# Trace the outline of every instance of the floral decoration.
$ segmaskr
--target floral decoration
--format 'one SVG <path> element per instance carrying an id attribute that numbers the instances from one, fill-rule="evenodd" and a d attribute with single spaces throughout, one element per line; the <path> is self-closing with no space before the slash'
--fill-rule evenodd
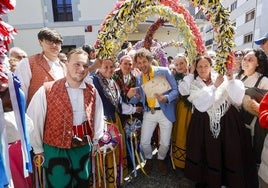
<path id="1" fill-rule="evenodd" d="M 6 23 L 0 18 L 0 56 L 6 55 L 5 54 L 8 50 L 8 46 L 12 41 L 13 37 L 14 36 L 12 35 L 17 33 L 17 30 L 13 27 L 10 25 Z M 0 3 L 0 17 L 4 16 L 3 15 L 8 13 L 9 11 L 14 9 L 15 5 L 15 0 L 2 0 Z"/>
<path id="2" fill-rule="evenodd" d="M 165 53 L 164 48 L 172 46 L 177 48 L 181 47 L 184 48 L 184 49 L 187 54 L 187 51 L 185 47 L 184 47 L 182 42 L 171 40 L 173 41 L 165 42 L 157 42 L 154 40 L 152 40 L 151 43 L 151 47 L 149 49 L 156 60 L 161 63 L 162 66 L 166 66 L 167 64 L 167 59 L 165 57 Z M 142 41 L 138 41 L 134 46 L 133 44 L 133 49 L 135 49 L 136 50 L 141 48 L 144 47 L 144 40 L 140 40 Z"/>
<path id="3" fill-rule="evenodd" d="M 8 46 L 12 41 L 14 39 L 13 35 L 16 34 L 17 34 L 17 30 L 15 28 L 8 24 L 3 21 L 0 21 L 0 55 L 4 55 L 8 50 L 9 49 Z"/>
<path id="4" fill-rule="evenodd" d="M 13 38 L 12 34 L 16 34 L 17 33 L 16 29 L 11 26 L 3 21 L 2 21 L 1 17 L 5 14 L 7 14 L 9 11 L 14 9 L 15 5 L 15 1 L 9 0 L 1 0 L 0 5 L 0 84 L 7 84 L 8 80 L 8 78 L 6 74 L 7 70 L 6 64 L 5 64 L 7 60 L 5 52 L 6 53 L 8 50 L 8 46 L 11 42 Z"/>
<path id="5" fill-rule="evenodd" d="M 187 49 L 188 57 L 189 62 L 193 62 L 198 52 L 197 52 L 196 48 L 196 44 L 194 40 L 194 37 L 189 26 L 187 24 L 185 20 L 183 15 L 173 12 L 171 8 L 167 6 L 161 5 L 157 5 L 153 6 L 148 6 L 143 9 L 138 16 L 137 14 L 135 19 L 140 20 L 144 20 L 147 16 L 154 15 L 158 15 L 164 20 L 169 20 L 169 23 L 173 25 L 174 27 L 178 29 L 178 31 L 179 35 L 183 36 L 183 40 L 182 42 L 185 48 Z"/>
<path id="6" fill-rule="evenodd" d="M 16 1 L 14 0 L 1 0 L 0 5 L 0 15 L 5 14 L 7 14 L 10 10 L 14 10 L 16 3 Z"/>
<path id="7" fill-rule="evenodd" d="M 198 53 L 201 54 L 203 54 L 205 50 L 205 46 L 203 40 L 202 41 L 202 36 L 198 27 L 194 19 L 187 9 L 186 9 L 184 5 L 181 4 L 176 1 L 172 0 L 161 0 L 161 4 L 165 5 L 166 6 L 171 7 L 174 12 L 181 14 L 183 14 L 185 20 L 188 25 L 189 26 L 194 37 L 194 40 L 196 44 L 196 48 Z"/>
<path id="8" fill-rule="evenodd" d="M 108 58 L 112 56 L 116 57 L 116 53 L 120 50 L 121 43 L 127 39 L 127 33 L 132 33 L 138 25 L 140 20 L 136 20 L 135 17 L 136 14 L 141 12 L 142 9 L 146 7 L 151 5 L 155 5 L 157 1 L 145 0 L 127 0 L 125 1 L 118 1 L 114 9 L 108 14 L 101 27 L 99 33 L 97 41 L 95 43 L 96 52 L 100 58 Z"/>
<path id="9" fill-rule="evenodd" d="M 159 27 L 163 26 L 166 21 L 161 18 L 160 18 L 150 26 L 147 32 L 143 42 L 143 47 L 149 50 L 150 50 L 150 49 L 152 45 L 153 37 L 155 33 Z"/>
<path id="10" fill-rule="evenodd" d="M 165 57 L 165 52 L 162 47 L 161 44 L 152 39 L 155 33 L 159 27 L 163 26 L 166 21 L 161 18 L 158 19 L 158 20 L 151 25 L 146 33 L 144 40 L 137 42 L 132 48 L 136 50 L 143 47 L 151 51 L 151 52 L 155 59 L 159 62 L 164 66 L 166 66 L 167 62 L 165 61 L 167 61 Z"/>
<path id="11" fill-rule="evenodd" d="M 190 62 L 194 60 L 197 54 L 196 48 L 196 44 L 194 40 L 194 35 L 193 35 L 182 14 L 174 13 L 172 9 L 169 7 L 162 5 L 157 1 L 136 0 L 135 2 L 128 0 L 122 2 L 121 0 L 119 5 L 118 3 L 115 8 L 107 17 L 102 25 L 98 38 L 95 44 L 96 49 L 98 54 L 100 58 L 105 58 L 116 55 L 120 48 L 120 42 L 127 40 L 127 33 L 133 32 L 140 22 L 146 21 L 146 18 L 153 15 L 158 15 L 164 20 L 168 20 L 174 27 L 178 29 L 179 33 L 183 36 L 183 41 L 184 45 L 188 50 L 188 57 Z"/>
<path id="12" fill-rule="evenodd" d="M 205 49 L 200 32 L 194 20 L 187 10 L 185 9 L 183 5 L 179 4 L 177 0 L 154 0 L 156 1 L 148 0 L 122 0 L 117 2 L 116 6 L 106 18 L 102 24 L 95 47 L 100 58 L 105 58 L 115 56 L 120 49 L 121 43 L 127 39 L 127 34 L 133 32 L 140 22 L 145 21 L 147 16 L 159 15 L 162 19 L 170 22 L 174 27 L 178 28 L 179 33 L 183 38 L 183 42 L 184 46 L 187 50 L 189 63 L 193 61 L 198 53 L 203 53 Z M 234 27 L 229 19 L 230 13 L 228 10 L 223 7 L 219 0 L 188 0 L 195 6 L 203 10 L 208 19 L 212 24 L 216 33 L 215 41 L 218 45 L 216 52 L 217 55 L 215 68 L 218 73 L 223 74 L 227 68 L 232 67 L 233 60 L 232 49 L 235 45 L 233 41 L 234 31 Z"/>
<path id="13" fill-rule="evenodd" d="M 220 0 L 188 0 L 192 2 L 194 6 L 197 6 L 201 8 L 204 12 L 208 19 L 214 27 L 214 31 L 216 32 L 215 41 L 218 45 L 216 52 L 216 62 L 215 67 L 214 67 L 217 72 L 221 74 L 224 74 L 225 70 L 233 67 L 233 56 L 232 52 L 235 45 L 233 38 L 235 33 L 233 23 L 229 20 L 230 14 L 230 12 L 221 4 Z"/>

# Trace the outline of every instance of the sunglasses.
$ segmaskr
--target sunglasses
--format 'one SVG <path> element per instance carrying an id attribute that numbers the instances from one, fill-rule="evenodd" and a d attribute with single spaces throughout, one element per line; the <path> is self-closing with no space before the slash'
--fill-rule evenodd
<path id="1" fill-rule="evenodd" d="M 267 41 L 267 39 L 262 40 L 262 44 L 261 42 L 262 45 L 266 43 Z"/>
<path id="2" fill-rule="evenodd" d="M 235 53 L 235 55 L 234 53 L 235 57 L 243 57 L 243 54 L 241 53 Z"/>

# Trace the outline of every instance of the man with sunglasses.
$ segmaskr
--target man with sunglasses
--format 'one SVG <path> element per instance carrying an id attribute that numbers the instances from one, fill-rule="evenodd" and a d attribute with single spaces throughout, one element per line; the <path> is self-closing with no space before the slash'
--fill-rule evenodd
<path id="1" fill-rule="evenodd" d="M 38 37 L 39 43 L 42 49 L 42 52 L 31 56 L 27 58 L 22 59 L 17 68 L 15 73 L 21 82 L 21 87 L 25 95 L 25 99 L 27 100 L 27 105 L 28 105 L 32 97 L 39 88 L 45 82 L 56 80 L 64 77 L 64 64 L 59 60 L 58 56 L 61 50 L 61 46 L 63 41 L 62 35 L 57 31 L 53 29 L 47 28 L 43 28 L 38 32 Z"/>

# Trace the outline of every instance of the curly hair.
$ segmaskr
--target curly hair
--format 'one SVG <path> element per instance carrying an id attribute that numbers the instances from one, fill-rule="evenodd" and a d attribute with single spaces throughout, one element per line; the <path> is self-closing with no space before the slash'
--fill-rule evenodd
<path id="1" fill-rule="evenodd" d="M 247 50 L 244 56 L 245 56 L 249 53 L 253 52 L 256 58 L 257 58 L 257 63 L 258 61 L 259 66 L 257 66 L 255 71 L 264 75 L 267 76 L 268 72 L 268 62 L 267 57 L 264 51 L 260 49 L 249 49 L 251 50 Z M 244 72 L 244 70 L 242 70 L 238 73 L 237 78 L 240 78 L 241 76 Z"/>
<path id="2" fill-rule="evenodd" d="M 144 57 L 150 62 L 154 61 L 153 60 L 153 57 L 150 51 L 145 48 L 140 48 L 142 49 L 137 50 L 134 56 L 134 61 L 136 62 L 138 57 Z"/>

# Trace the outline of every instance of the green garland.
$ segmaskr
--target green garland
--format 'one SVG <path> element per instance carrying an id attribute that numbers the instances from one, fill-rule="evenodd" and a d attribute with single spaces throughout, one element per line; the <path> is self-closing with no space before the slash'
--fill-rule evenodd
<path id="1" fill-rule="evenodd" d="M 235 29 L 232 22 L 229 20 L 230 14 L 230 12 L 225 8 L 224 7 L 219 0 L 189 0 L 194 4 L 192 5 L 197 6 L 203 9 L 206 15 L 210 21 L 214 28 L 215 33 L 216 31 L 215 42 L 217 43 L 216 58 L 216 63 L 214 68 L 218 73 L 223 74 L 227 68 L 232 68 L 233 64 L 233 56 L 232 52 L 234 47 L 235 47 L 234 39 Z"/>

